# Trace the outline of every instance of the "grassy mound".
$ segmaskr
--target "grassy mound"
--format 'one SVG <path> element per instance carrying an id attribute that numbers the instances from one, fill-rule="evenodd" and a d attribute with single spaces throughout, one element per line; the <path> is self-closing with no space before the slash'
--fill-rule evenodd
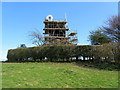
<path id="1" fill-rule="evenodd" d="M 74 64 L 70 63 L 3 63 L 3 68 L 2 75 L 3 75 L 2 80 L 3 78 L 2 87 L 5 88 L 117 88 L 118 86 L 118 72 L 116 71 L 101 70 L 88 68 L 80 67 Z"/>

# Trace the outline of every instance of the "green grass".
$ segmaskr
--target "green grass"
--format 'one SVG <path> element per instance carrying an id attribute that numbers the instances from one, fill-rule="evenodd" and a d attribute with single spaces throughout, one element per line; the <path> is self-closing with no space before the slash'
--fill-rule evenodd
<path id="1" fill-rule="evenodd" d="M 2 88 L 117 88 L 118 86 L 118 72 L 116 71 L 110 71 L 104 70 L 92 69 L 81 67 L 71 63 L 3 63 L 2 66 Z"/>

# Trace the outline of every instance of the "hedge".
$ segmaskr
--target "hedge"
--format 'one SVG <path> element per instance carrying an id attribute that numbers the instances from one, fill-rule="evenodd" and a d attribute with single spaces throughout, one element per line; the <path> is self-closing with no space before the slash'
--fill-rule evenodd
<path id="1" fill-rule="evenodd" d="M 12 49 L 8 50 L 8 54 L 7 55 L 8 61 L 12 62 L 13 61 L 27 61 L 25 60 L 29 61 L 30 58 L 35 61 L 45 60 L 46 57 L 48 59 L 46 60 L 55 61 L 64 60 L 70 61 L 73 59 L 69 59 L 75 57 L 76 57 L 76 61 L 81 60 L 80 57 L 82 57 L 84 61 L 85 59 L 97 62 L 105 61 L 106 62 L 112 62 L 113 60 L 118 63 L 119 63 L 120 57 L 119 58 L 120 54 L 119 52 L 120 50 L 120 43 L 107 43 L 109 44 L 97 45 L 51 45 L 35 47 L 22 48 Z"/>

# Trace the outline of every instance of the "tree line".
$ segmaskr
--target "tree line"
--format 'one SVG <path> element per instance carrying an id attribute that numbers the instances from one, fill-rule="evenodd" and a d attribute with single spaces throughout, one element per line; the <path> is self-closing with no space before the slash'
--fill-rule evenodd
<path id="1" fill-rule="evenodd" d="M 120 54 L 119 52 L 120 50 L 120 43 L 117 43 L 113 42 L 115 43 L 111 43 L 100 45 L 50 45 L 34 47 L 24 48 L 10 49 L 8 52 L 7 57 L 9 62 L 10 62 L 14 61 L 13 62 L 17 61 L 21 62 L 26 61 L 30 61 L 30 59 L 33 61 L 46 61 L 44 60 L 51 61 L 64 61 L 68 62 L 75 61 L 79 61 L 84 60 L 82 61 L 89 60 L 95 62 L 112 62 L 119 63 L 120 57 L 119 58 Z M 81 59 L 82 58 L 84 59 Z"/>

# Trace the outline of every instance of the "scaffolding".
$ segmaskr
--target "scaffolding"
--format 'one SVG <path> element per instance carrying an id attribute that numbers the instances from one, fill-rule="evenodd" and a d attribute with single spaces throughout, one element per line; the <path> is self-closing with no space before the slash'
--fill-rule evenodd
<path id="1" fill-rule="evenodd" d="M 45 21 L 43 22 L 45 25 L 44 29 L 43 27 L 44 32 L 43 35 L 44 33 L 44 38 L 47 44 L 48 43 L 55 41 L 55 42 L 58 41 L 64 40 L 70 43 L 73 43 L 77 41 L 76 34 L 78 34 L 74 32 L 70 32 L 68 35 L 69 27 L 68 29 L 68 24 L 66 20 L 64 21 L 55 21 L 51 20 L 53 21 L 45 19 Z"/>
<path id="2" fill-rule="evenodd" d="M 70 36 L 69 42 L 75 44 L 77 44 L 78 41 L 77 36 L 77 30 L 75 30 L 71 29 L 71 30 L 68 34 L 69 38 Z"/>

